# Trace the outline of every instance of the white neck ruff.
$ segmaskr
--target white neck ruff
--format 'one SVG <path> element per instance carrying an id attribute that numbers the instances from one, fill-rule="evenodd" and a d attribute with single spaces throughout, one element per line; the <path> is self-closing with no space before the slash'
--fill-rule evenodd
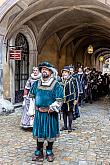
<path id="1" fill-rule="evenodd" d="M 41 77 L 41 73 L 39 73 L 36 77 L 33 72 L 31 75 L 31 78 L 37 80 L 35 79 L 39 79 Z"/>
<path id="2" fill-rule="evenodd" d="M 78 74 L 83 74 L 83 72 L 78 72 Z"/>
<path id="3" fill-rule="evenodd" d="M 41 81 L 43 86 L 50 86 L 51 84 L 54 80 L 53 74 L 51 77 L 50 77 L 46 80 L 44 80 L 41 76 Z"/>

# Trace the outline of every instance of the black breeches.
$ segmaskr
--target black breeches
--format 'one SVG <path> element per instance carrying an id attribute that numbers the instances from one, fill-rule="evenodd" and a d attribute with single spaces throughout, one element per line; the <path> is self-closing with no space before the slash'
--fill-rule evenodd
<path id="1" fill-rule="evenodd" d="M 48 146 L 46 147 L 48 150 L 52 150 L 53 146 L 53 142 L 48 142 Z"/>
<path id="2" fill-rule="evenodd" d="M 37 141 L 37 147 L 38 149 L 42 149 L 43 147 L 44 142 L 38 142 L 38 139 Z M 48 142 L 47 148 L 48 150 L 52 150 L 53 146 L 53 142 Z"/>
<path id="3" fill-rule="evenodd" d="M 63 117 L 64 123 L 64 127 L 67 128 L 67 116 L 68 118 L 68 124 L 70 128 L 71 128 L 73 117 L 73 112 L 71 111 L 65 112 L 67 111 L 64 112 L 63 110 Z"/>
<path id="4" fill-rule="evenodd" d="M 43 148 L 43 146 L 44 142 L 38 142 L 38 139 L 37 141 L 37 148 L 39 149 Z"/>

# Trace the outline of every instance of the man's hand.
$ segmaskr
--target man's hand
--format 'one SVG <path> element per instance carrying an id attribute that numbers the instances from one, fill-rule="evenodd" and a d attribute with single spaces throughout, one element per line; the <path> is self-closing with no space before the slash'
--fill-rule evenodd
<path id="1" fill-rule="evenodd" d="M 79 102 L 77 100 L 74 100 L 74 105 L 75 105 Z"/>
<path id="2" fill-rule="evenodd" d="M 54 111 L 50 109 L 49 108 L 48 113 L 50 113 L 54 112 Z"/>

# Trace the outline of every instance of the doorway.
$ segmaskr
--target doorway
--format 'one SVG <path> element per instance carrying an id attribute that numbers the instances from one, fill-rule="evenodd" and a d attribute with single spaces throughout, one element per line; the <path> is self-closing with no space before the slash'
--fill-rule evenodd
<path id="1" fill-rule="evenodd" d="M 16 37 L 15 42 L 16 49 L 21 50 L 22 52 L 21 56 L 21 60 L 15 61 L 15 103 L 18 103 L 23 101 L 23 93 L 26 82 L 29 77 L 29 46 L 28 42 L 26 38 L 22 33 L 18 33 Z"/>

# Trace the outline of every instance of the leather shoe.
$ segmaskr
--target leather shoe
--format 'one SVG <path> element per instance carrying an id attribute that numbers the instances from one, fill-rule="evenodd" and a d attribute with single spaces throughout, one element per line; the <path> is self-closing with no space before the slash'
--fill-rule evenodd
<path id="1" fill-rule="evenodd" d="M 44 157 L 43 155 L 35 155 L 32 157 L 32 161 L 43 161 Z"/>
<path id="2" fill-rule="evenodd" d="M 51 155 L 47 155 L 46 157 L 48 162 L 53 162 L 54 160 L 54 155 L 52 153 Z"/>

